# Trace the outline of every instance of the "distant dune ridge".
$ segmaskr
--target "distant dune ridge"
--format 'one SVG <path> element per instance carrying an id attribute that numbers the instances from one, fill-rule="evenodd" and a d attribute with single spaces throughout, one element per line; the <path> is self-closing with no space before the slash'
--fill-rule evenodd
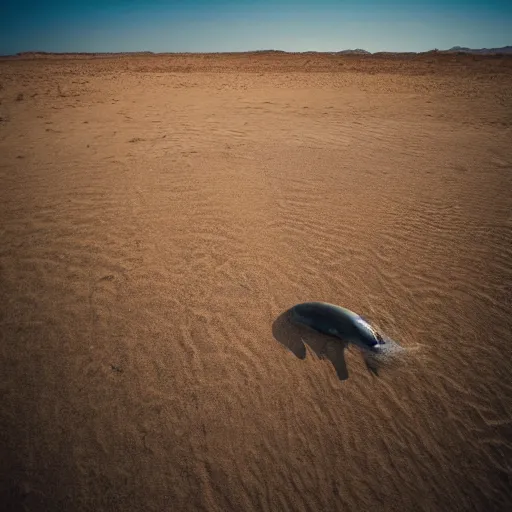
<path id="1" fill-rule="evenodd" d="M 488 54 L 493 54 L 491 53 L 500 54 L 512 54 L 512 46 L 508 46 L 497 48 L 489 48 L 473 49 L 465 47 L 455 46 L 445 51 L 450 52 L 461 52 L 465 53 Z"/>
<path id="2" fill-rule="evenodd" d="M 298 52 L 289 52 L 282 50 L 266 49 L 268 50 L 256 50 L 240 52 L 154 52 L 150 51 L 128 52 L 95 52 L 91 53 L 85 52 L 61 52 L 57 53 L 40 51 L 30 51 L 20 52 L 14 55 L 4 55 L 3 57 L 13 56 L 23 58 L 51 56 L 51 55 L 106 56 L 123 56 L 171 54 L 223 54 L 240 53 L 289 54 L 306 53 L 313 54 L 324 53 L 336 55 L 373 55 L 377 54 L 381 55 L 414 54 L 419 55 L 433 52 L 450 53 L 457 52 L 471 54 L 512 54 L 512 46 L 508 46 L 497 48 L 489 48 L 473 49 L 459 46 L 455 46 L 447 50 L 432 50 L 425 52 L 407 52 L 409 51 L 395 52 L 382 51 L 376 52 L 370 52 L 364 49 L 347 49 L 339 51 L 323 52 L 314 51 Z"/>

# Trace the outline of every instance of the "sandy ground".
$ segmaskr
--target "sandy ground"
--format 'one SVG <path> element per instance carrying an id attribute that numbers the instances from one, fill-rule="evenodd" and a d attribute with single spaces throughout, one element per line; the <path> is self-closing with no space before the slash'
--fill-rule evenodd
<path id="1" fill-rule="evenodd" d="M 5 510 L 388 511 L 509 510 L 512 503 L 512 381 L 510 377 L 512 241 L 512 59 L 472 57 L 370 58 L 264 55 L 9 59 L 0 61 L 0 442 L 0 498 Z M 381 365 L 378 376 L 368 371 L 360 353 L 352 347 L 344 353 L 350 379 L 340 381 L 332 354 L 340 348 L 333 340 L 290 325 L 284 313 L 295 303 L 312 300 L 334 302 L 364 315 L 407 350 L 399 359 Z"/>

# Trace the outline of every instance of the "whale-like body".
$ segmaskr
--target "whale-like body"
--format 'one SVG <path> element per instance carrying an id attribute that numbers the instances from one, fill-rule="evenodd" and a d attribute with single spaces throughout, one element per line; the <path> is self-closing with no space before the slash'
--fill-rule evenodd
<path id="1" fill-rule="evenodd" d="M 306 325 L 319 332 L 328 335 L 336 337 L 345 343 L 350 343 L 359 347 L 360 349 L 374 353 L 381 353 L 386 345 L 385 339 L 364 319 L 352 311 L 336 305 L 322 302 L 308 302 L 296 305 L 291 310 L 291 317 L 295 322 Z"/>

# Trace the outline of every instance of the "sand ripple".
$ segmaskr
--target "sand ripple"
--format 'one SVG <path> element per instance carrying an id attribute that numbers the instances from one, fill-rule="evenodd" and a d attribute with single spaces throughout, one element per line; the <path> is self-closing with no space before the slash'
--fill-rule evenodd
<path id="1" fill-rule="evenodd" d="M 0 285 L 1 438 L 8 455 L 2 461 L 1 498 L 31 510 L 373 510 L 507 510 L 511 502 L 512 388 L 507 347 L 511 341 L 512 216 L 512 156 L 503 122 L 511 97 L 500 72 L 491 80 L 483 70 L 480 80 L 446 71 L 424 76 L 383 64 L 388 73 L 282 71 L 271 58 L 258 74 L 216 69 L 168 73 L 164 56 L 149 73 L 140 61 L 47 62 L 3 65 L 2 108 L 8 104 L 9 121 L 0 125 Z M 404 349 L 378 362 L 378 377 L 369 371 L 360 353 L 291 326 L 282 314 L 295 303 L 312 300 L 337 303 L 363 314 Z M 50 92 L 13 104 L 21 74 L 31 86 Z M 50 93 L 69 78 L 66 96 Z M 350 374 L 340 382 L 341 356 Z"/>

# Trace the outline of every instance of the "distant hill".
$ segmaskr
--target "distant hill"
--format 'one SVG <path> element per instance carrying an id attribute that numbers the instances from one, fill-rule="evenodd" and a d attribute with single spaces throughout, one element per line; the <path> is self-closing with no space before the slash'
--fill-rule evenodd
<path id="1" fill-rule="evenodd" d="M 504 54 L 504 53 L 508 54 L 512 54 L 512 46 L 508 46 L 497 48 L 487 48 L 473 49 L 465 47 L 455 46 L 445 51 L 450 52 L 472 53 L 479 54 L 492 54 L 497 53 Z"/>
<path id="2" fill-rule="evenodd" d="M 348 49 L 344 50 L 336 52 L 335 53 L 340 55 L 347 54 L 359 54 L 357 55 L 366 54 L 370 54 L 370 52 L 363 49 Z"/>

